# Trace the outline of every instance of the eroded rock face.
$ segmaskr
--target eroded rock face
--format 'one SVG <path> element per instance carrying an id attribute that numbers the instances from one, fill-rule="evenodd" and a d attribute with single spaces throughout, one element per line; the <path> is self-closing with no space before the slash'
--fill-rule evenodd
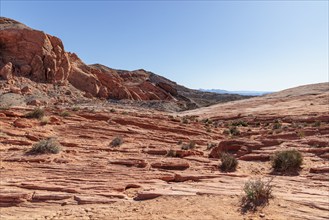
<path id="1" fill-rule="evenodd" d="M 99 64 L 87 65 L 81 61 L 76 54 L 65 51 L 62 41 L 58 38 L 37 30 L 34 30 L 14 20 L 8 18 L 0 17 L 0 79 L 6 80 L 10 84 L 14 77 L 26 77 L 36 82 L 51 83 L 55 85 L 66 85 L 70 84 L 82 91 L 89 97 L 94 97 L 118 100 L 125 99 L 141 101 L 155 100 L 156 101 L 169 101 L 176 104 L 180 110 L 195 108 L 201 106 L 206 106 L 219 102 L 247 98 L 239 95 L 226 95 L 202 92 L 197 90 L 192 90 L 179 85 L 165 78 L 141 69 L 133 71 L 115 70 Z"/>
<path id="2" fill-rule="evenodd" d="M 12 64 L 13 63 L 9 62 L 3 66 L 0 70 L 0 77 L 2 77 L 4 79 L 8 80 L 12 78 L 13 68 Z"/>
<path id="3" fill-rule="evenodd" d="M 169 86 L 164 84 L 159 86 L 147 81 L 149 75 L 145 70 L 129 71 L 119 71 L 97 65 L 89 66 L 83 63 L 76 54 L 65 52 L 62 41 L 58 38 L 45 33 L 41 31 L 34 30 L 9 18 L 0 17 L 0 46 L 1 50 L 0 69 L 0 75 L 3 79 L 8 80 L 15 76 L 22 76 L 27 77 L 37 82 L 44 82 L 56 84 L 63 84 L 70 83 L 78 89 L 90 94 L 95 97 L 116 99 L 147 100 L 173 100 L 172 94 L 176 94 L 174 89 Z"/>
<path id="4" fill-rule="evenodd" d="M 62 72 L 70 73 L 70 65 L 67 54 L 65 52 L 61 40 L 55 37 L 40 31 L 30 29 L 23 25 L 17 26 L 20 23 L 4 18 L 0 18 L 1 31 L 0 32 L 1 58 L 0 63 L 2 67 L 4 64 L 8 65 L 12 64 L 13 75 L 18 76 L 26 76 L 36 81 L 53 83 L 62 82 L 68 78 Z"/>

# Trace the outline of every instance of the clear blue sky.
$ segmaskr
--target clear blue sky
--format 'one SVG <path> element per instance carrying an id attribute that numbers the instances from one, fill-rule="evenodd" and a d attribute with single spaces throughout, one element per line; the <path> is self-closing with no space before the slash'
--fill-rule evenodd
<path id="1" fill-rule="evenodd" d="M 190 88 L 212 88 L 234 90 L 256 90 L 275 91 L 304 84 L 328 81 L 328 1 L 48 1 L 25 1 L 1 0 L 1 16 L 13 18 L 35 29 L 41 30 L 61 38 L 67 51 L 74 52 L 87 64 L 100 63 L 113 68 L 132 70 L 142 68 L 159 74 Z"/>

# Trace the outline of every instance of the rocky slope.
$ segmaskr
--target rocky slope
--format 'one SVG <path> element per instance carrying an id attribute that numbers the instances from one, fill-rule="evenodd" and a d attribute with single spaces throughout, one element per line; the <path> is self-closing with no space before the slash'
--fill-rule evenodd
<path id="1" fill-rule="evenodd" d="M 23 116 L 33 108 L 27 107 L 0 109 L 0 170 L 1 174 L 0 191 L 0 219 L 116 219 L 322 219 L 327 219 L 329 210 L 329 135 L 328 84 L 320 84 L 292 89 L 261 98 L 256 98 L 199 110 L 177 116 L 161 112 L 105 103 L 88 103 L 70 107 L 59 105 L 45 109 L 47 120 L 29 119 Z M 248 179 L 257 177 L 268 179 L 273 178 L 273 197 L 268 206 L 255 212 L 242 213 L 240 207 L 243 185 Z M 299 150 L 304 157 L 302 170 L 294 176 L 276 175 L 271 168 L 270 157 L 275 151 L 292 148 Z M 62 150 L 59 154 L 30 155 L 25 153 L 38 141 L 49 137 L 56 137 L 62 146 Z M 218 168 L 220 162 L 217 154 L 224 149 L 233 154 L 239 161 L 237 171 L 230 173 L 221 172 Z M 244 121 L 247 126 L 237 126 L 239 134 L 231 135 L 226 132 L 237 121 Z M 122 137 L 124 141 L 122 145 L 114 147 L 109 144 L 116 137 Z M 195 147 L 187 150 L 183 150 L 191 141 L 195 141 Z"/>
<path id="2" fill-rule="evenodd" d="M 188 89 L 153 73 L 141 69 L 133 71 L 115 70 L 99 64 L 91 65 L 87 65 L 81 61 L 77 55 L 73 53 L 66 52 L 62 41 L 58 38 L 37 30 L 34 30 L 18 22 L 8 18 L 0 17 L 0 78 L 7 80 L 9 84 L 15 84 L 17 77 L 24 77 L 39 83 L 46 83 L 59 86 L 73 85 L 77 89 L 84 92 L 86 97 L 95 97 L 107 99 L 122 100 L 150 101 L 151 100 L 169 102 L 176 106 L 171 108 L 176 110 L 196 108 L 216 103 L 247 98 L 239 95 L 221 95 Z"/>

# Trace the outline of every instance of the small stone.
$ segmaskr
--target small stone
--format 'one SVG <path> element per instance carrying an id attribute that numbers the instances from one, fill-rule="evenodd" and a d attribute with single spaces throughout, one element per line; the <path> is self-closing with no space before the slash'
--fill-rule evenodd
<path id="1" fill-rule="evenodd" d="M 262 219 L 263 217 L 264 219 L 265 215 L 264 213 L 260 213 L 259 215 Z"/>
<path id="2" fill-rule="evenodd" d="M 21 94 L 21 89 L 17 87 L 11 87 L 10 90 L 11 93 L 20 94 Z"/>
<path id="3" fill-rule="evenodd" d="M 32 93 L 32 89 L 28 86 L 25 86 L 25 87 L 21 89 L 21 93 L 24 94 L 31 94 Z"/>
<path id="4" fill-rule="evenodd" d="M 68 89 L 65 93 L 65 95 L 72 95 L 72 92 L 69 90 Z"/>
<path id="5" fill-rule="evenodd" d="M 41 105 L 41 101 L 39 100 L 35 99 L 30 101 L 26 104 L 29 105 L 37 106 Z"/>

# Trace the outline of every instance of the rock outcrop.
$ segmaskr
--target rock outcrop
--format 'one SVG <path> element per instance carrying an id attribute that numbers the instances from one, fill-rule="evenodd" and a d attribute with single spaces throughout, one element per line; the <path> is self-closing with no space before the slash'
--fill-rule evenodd
<path id="1" fill-rule="evenodd" d="M 8 18 L 0 17 L 0 79 L 10 80 L 14 77 L 26 77 L 36 82 L 49 83 L 56 85 L 64 85 L 71 84 L 76 88 L 86 93 L 86 97 L 94 97 L 118 100 L 126 99 L 130 100 L 145 101 L 151 100 L 168 101 L 178 103 L 182 109 L 193 108 L 200 106 L 212 104 L 218 102 L 246 98 L 238 95 L 228 95 L 212 94 L 188 89 L 173 82 L 150 72 L 141 69 L 133 71 L 115 70 L 99 64 L 87 65 L 74 53 L 70 53 L 65 51 L 62 41 L 58 38 L 37 30 L 32 29 L 23 24 Z"/>

